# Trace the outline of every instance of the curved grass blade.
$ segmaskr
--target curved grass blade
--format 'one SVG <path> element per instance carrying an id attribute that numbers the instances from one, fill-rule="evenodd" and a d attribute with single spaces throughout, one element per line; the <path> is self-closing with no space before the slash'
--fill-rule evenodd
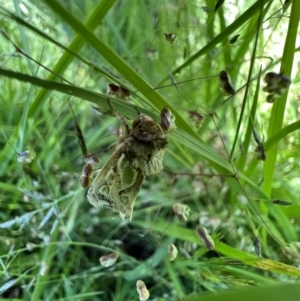
<path id="1" fill-rule="evenodd" d="M 252 133 L 254 126 L 256 112 L 260 87 L 261 69 L 260 70 L 259 75 L 258 75 L 256 88 L 255 93 L 253 100 L 253 105 L 252 103 L 251 111 L 249 115 L 247 128 L 246 131 L 245 138 L 242 145 L 243 154 L 240 159 L 239 159 L 237 164 L 240 171 L 246 170 L 245 169 L 246 159 L 252 135 Z"/>
<path id="2" fill-rule="evenodd" d="M 225 291 L 216 293 L 212 293 L 184 298 L 183 297 L 182 301 L 230 301 L 241 301 L 239 300 L 248 301 L 262 301 L 266 300 L 266 296 L 268 296 L 268 299 L 274 301 L 283 301 L 281 300 L 298 301 L 300 293 L 300 288 L 298 283 L 294 283 L 292 284 L 285 284 L 264 286 L 247 288 L 232 290 Z"/>
<path id="3" fill-rule="evenodd" d="M 257 27 L 256 36 L 255 40 L 249 68 L 248 78 L 246 87 L 245 91 L 241 110 L 239 118 L 235 136 L 232 148 L 231 149 L 230 156 L 230 160 L 232 159 L 234 154 L 235 148 L 239 134 L 240 134 L 240 130 L 244 115 L 244 111 L 245 109 L 249 91 L 251 83 L 251 79 L 255 60 L 256 56 L 256 52 L 258 43 L 259 34 L 261 25 L 262 25 L 263 13 L 263 3 L 261 3 L 261 9 L 260 16 L 258 20 Z"/>
<path id="4" fill-rule="evenodd" d="M 286 137 L 290 134 L 300 129 L 300 122 L 299 120 L 295 122 L 291 124 L 290 124 L 283 128 L 266 141 L 264 144 L 265 151 L 267 151 L 280 142 L 280 140 L 281 140 Z M 251 159 L 251 160 L 245 173 L 248 176 L 250 176 L 256 168 L 257 165 L 259 161 L 255 158 Z"/>
<path id="5" fill-rule="evenodd" d="M 271 0 L 260 0 L 255 3 L 245 12 L 230 25 L 222 32 L 218 35 L 210 42 L 201 49 L 187 60 L 186 62 L 172 71 L 172 75 L 178 73 L 185 68 L 191 65 L 193 61 L 194 61 L 200 57 L 205 54 L 215 46 L 220 43 L 225 39 L 228 39 L 228 35 L 229 36 L 240 27 L 244 24 L 261 9 L 261 6 L 266 4 Z"/>
<path id="6" fill-rule="evenodd" d="M 287 275 L 300 276 L 300 269 L 296 268 L 296 267 L 279 262 L 263 258 L 259 258 L 255 255 L 236 249 L 228 245 L 218 241 L 215 241 L 215 250 L 220 253 L 230 258 L 235 259 L 247 265 L 255 267 L 272 272 L 283 273 L 281 274 Z M 194 243 L 201 244 L 197 235 L 195 231 L 190 229 L 180 227 L 179 225 L 171 224 L 167 221 L 157 220 L 153 223 L 149 222 L 134 220 L 133 223 L 138 225 L 143 228 L 147 229 L 151 227 L 151 229 L 184 241 L 188 241 Z"/>
<path id="7" fill-rule="evenodd" d="M 78 52 L 83 46 L 85 42 L 83 38 L 79 35 L 76 35 L 72 42 L 70 44 L 68 48 L 70 50 L 69 52 L 65 51 L 62 55 L 60 59 L 56 64 L 53 69 L 53 73 L 48 76 L 48 80 L 54 80 L 57 76 L 54 74 L 62 74 L 64 71 L 72 61 L 74 57 L 69 53 L 74 53 Z M 114 4 L 117 0 L 111 0 L 107 1 L 100 1 L 93 11 L 90 16 L 87 20 L 85 24 L 90 30 L 94 30 L 99 24 L 109 10 Z M 28 118 L 33 118 L 38 114 L 50 93 L 49 90 L 41 89 L 31 104 L 28 113 Z M 2 152 L 0 156 L 0 174 L 2 174 L 7 166 L 8 162 L 12 157 L 9 147 L 10 146 L 6 146 Z M 15 141 L 18 134 L 18 129 L 11 135 L 11 141 Z M 2 11 L 7 14 L 9 13 L 2 7 Z M 21 18 L 16 17 L 20 22 Z M 10 12 L 9 16 L 12 15 Z"/>
<path id="8" fill-rule="evenodd" d="M 8 77 L 17 79 L 21 81 L 28 82 L 50 90 L 55 90 L 63 93 L 81 98 L 96 104 L 106 109 L 110 110 L 111 108 L 108 96 L 85 89 L 60 83 L 45 80 L 20 73 L 7 70 L 0 68 L 0 74 Z M 226 179 L 231 187 L 240 193 L 243 193 L 232 173 L 232 166 L 227 161 L 222 158 L 211 148 L 201 141 L 199 137 L 195 137 L 181 128 L 169 135 L 178 142 L 192 149 L 208 160 L 213 167 L 217 169 L 219 173 L 229 175 Z M 116 111 L 122 115 L 133 120 L 137 117 L 138 112 L 137 107 L 133 105 L 120 100 L 110 98 Z M 261 199 L 268 199 L 266 195 L 261 191 L 259 187 L 244 175 L 240 172 L 239 177 L 250 186 L 253 192 Z M 160 121 L 160 116 L 142 108 L 139 108 L 139 111 L 151 117 L 156 121 Z"/>
<path id="9" fill-rule="evenodd" d="M 55 0 L 44 0 L 50 8 L 63 18 L 66 22 L 92 46 L 100 54 L 125 78 L 138 90 L 142 93 L 145 97 L 157 110 L 159 113 L 163 107 L 170 107 L 171 105 L 150 85 L 139 75 L 119 56 L 113 51 L 105 44 L 92 32 L 84 25 L 81 23 L 72 15 L 60 4 Z M 197 135 L 194 131 L 181 116 L 175 109 L 173 113 L 176 119 L 176 124 L 187 132 L 192 136 L 197 137 Z"/>

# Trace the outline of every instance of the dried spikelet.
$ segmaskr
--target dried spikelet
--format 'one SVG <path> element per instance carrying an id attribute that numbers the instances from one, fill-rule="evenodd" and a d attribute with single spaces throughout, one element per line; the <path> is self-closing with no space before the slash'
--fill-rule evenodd
<path id="1" fill-rule="evenodd" d="M 173 206 L 173 210 L 176 215 L 177 215 L 179 220 L 183 223 L 184 223 L 188 220 L 190 212 L 190 207 L 184 204 L 179 203 L 175 203 Z"/>
<path id="2" fill-rule="evenodd" d="M 266 101 L 269 103 L 273 103 L 276 99 L 283 95 L 284 92 L 288 89 L 291 84 L 291 79 L 283 74 L 279 74 L 274 72 L 269 72 L 265 74 L 264 81 L 266 85 L 263 89 L 263 91 L 268 93 L 269 94 L 267 97 Z"/>
<path id="3" fill-rule="evenodd" d="M 211 236 L 209 234 L 208 236 L 207 230 L 203 227 L 199 226 L 196 228 L 196 232 L 198 236 L 206 247 L 207 249 L 211 250 L 215 250 L 215 247 L 214 242 Z"/>
<path id="4" fill-rule="evenodd" d="M 196 111 L 190 110 L 188 112 L 189 118 L 195 125 L 198 129 L 200 126 L 200 125 L 204 118 L 204 116 Z"/>
<path id="5" fill-rule="evenodd" d="M 114 84 L 110 83 L 107 87 L 107 94 L 111 96 L 113 96 L 120 99 L 127 100 L 130 96 L 131 95 L 129 90 L 121 86 L 118 86 Z"/>
<path id="6" fill-rule="evenodd" d="M 100 257 L 99 262 L 100 260 L 100 264 L 105 267 L 110 267 L 115 264 L 119 256 L 119 254 L 115 253 L 111 253 L 111 254 L 104 256 Z"/>
<path id="7" fill-rule="evenodd" d="M 150 294 L 145 284 L 142 280 L 138 280 L 136 283 L 137 291 L 138 292 L 140 301 L 144 301 L 148 300 L 148 299 L 150 296 Z"/>
<path id="8" fill-rule="evenodd" d="M 167 107 L 163 108 L 160 115 L 161 115 L 161 126 L 163 130 L 167 133 L 171 132 L 176 129 L 175 121 L 175 117 Z"/>
<path id="9" fill-rule="evenodd" d="M 172 33 L 166 34 L 168 33 L 164 33 L 166 41 L 173 45 L 177 44 L 178 43 L 178 39 L 176 35 Z"/>
<path id="10" fill-rule="evenodd" d="M 83 168 L 81 177 L 80 182 L 83 188 L 87 188 L 91 185 L 92 181 L 92 177 L 91 176 L 93 171 L 93 167 L 91 163 L 86 163 Z"/>
<path id="11" fill-rule="evenodd" d="M 177 258 L 178 252 L 178 251 L 177 247 L 173 244 L 169 244 L 168 247 L 169 260 L 172 261 L 173 261 Z"/>
<path id="12" fill-rule="evenodd" d="M 88 155 L 88 156 L 84 158 L 86 163 L 89 163 L 93 165 L 96 164 L 100 163 L 100 159 L 93 155 Z"/>

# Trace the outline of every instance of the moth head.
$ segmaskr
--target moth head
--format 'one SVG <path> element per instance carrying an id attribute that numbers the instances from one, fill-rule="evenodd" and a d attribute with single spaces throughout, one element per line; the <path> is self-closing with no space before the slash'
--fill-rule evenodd
<path id="1" fill-rule="evenodd" d="M 154 142 L 156 140 L 165 139 L 165 136 L 159 124 L 151 118 L 147 116 L 144 114 L 140 114 L 138 118 L 133 122 L 132 127 L 132 136 L 137 140 L 144 143 Z"/>

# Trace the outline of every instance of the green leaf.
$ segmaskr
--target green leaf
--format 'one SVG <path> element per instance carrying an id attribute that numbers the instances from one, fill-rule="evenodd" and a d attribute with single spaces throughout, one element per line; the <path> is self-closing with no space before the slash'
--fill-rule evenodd
<path id="1" fill-rule="evenodd" d="M 184 298 L 181 300 L 186 301 L 241 301 L 239 300 L 248 301 L 263 301 L 267 300 L 278 301 L 286 300 L 291 301 L 298 301 L 300 294 L 300 287 L 298 282 L 293 284 L 279 284 L 268 286 L 247 288 L 227 291 L 220 292 L 212 294 L 212 293 Z"/>

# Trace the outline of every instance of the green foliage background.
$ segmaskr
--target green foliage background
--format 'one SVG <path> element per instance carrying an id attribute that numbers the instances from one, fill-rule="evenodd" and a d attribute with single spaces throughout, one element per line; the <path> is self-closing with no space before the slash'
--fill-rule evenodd
<path id="1" fill-rule="evenodd" d="M 216 1 L 187 1 L 183 0 L 155 1 L 117 1 L 113 0 L 63 1 L 51 0 L 37 1 L 1 0 L 0 5 L 1 39 L 0 154 L 0 240 L 0 296 L 17 300 L 138 300 L 135 282 L 141 278 L 148 287 L 151 300 L 263 300 L 268 296 L 274 300 L 299 300 L 299 219 L 300 213 L 299 192 L 299 79 L 299 31 L 300 1 L 218 1 L 222 6 L 214 12 Z M 121 222 L 117 214 L 108 210 L 91 208 L 79 183 L 83 161 L 77 142 L 70 102 L 85 136 L 90 153 L 105 149 L 115 141 L 120 124 L 110 113 L 106 91 L 107 83 L 121 84 L 131 91 L 131 103 L 112 99 L 116 112 L 132 120 L 137 117 L 137 108 L 159 122 L 159 110 L 168 105 L 176 117 L 177 131 L 168 135 L 168 150 L 164 160 L 164 174 L 147 178 L 136 201 L 132 222 Z M 266 95 L 262 90 L 264 73 L 272 71 L 281 72 L 292 79 L 291 89 L 272 104 L 266 103 Z M 225 97 L 220 93 L 217 76 L 221 70 L 227 70 L 238 93 L 232 97 Z M 194 231 L 199 224 L 207 229 L 214 240 L 216 251 L 207 251 Z M 175 202 L 187 204 L 192 210 L 187 224 L 181 224 L 171 210 Z M 265 162 L 257 160 L 254 152 L 256 145 L 252 133 L 254 128 L 263 141 L 268 156 Z M 116 251 L 120 256 L 116 264 L 108 269 L 99 265 L 99 257 Z M 27 164 L 19 164 L 13 145 L 18 153 L 29 149 L 34 155 L 34 160 Z M 168 260 L 167 245 L 175 243 L 180 253 L 174 263 Z M 189 118 L 189 109 L 203 114 L 204 118 L 199 128 Z M 263 257 L 255 255 L 253 237 L 259 237 Z M 179 41 L 173 44 L 166 41 L 164 33 L 174 33 Z M 112 152 L 106 151 L 99 155 L 102 166 Z M 289 205 L 275 205 L 274 200 L 285 200 Z M 231 45 L 230 40 L 237 35 L 239 39 Z"/>

